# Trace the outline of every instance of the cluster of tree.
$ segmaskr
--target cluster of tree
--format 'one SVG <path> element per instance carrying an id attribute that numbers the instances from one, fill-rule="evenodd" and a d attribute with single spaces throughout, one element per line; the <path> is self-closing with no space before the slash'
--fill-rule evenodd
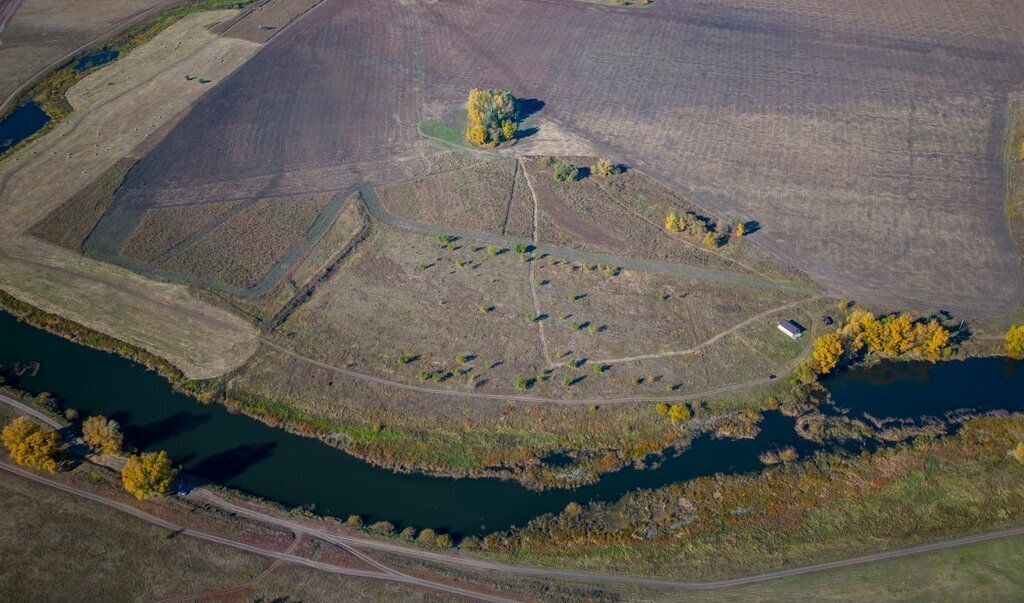
<path id="1" fill-rule="evenodd" d="M 1009 328 L 1005 335 L 1005 350 L 1008 357 L 1019 360 L 1024 360 L 1024 325 L 1014 325 Z"/>
<path id="2" fill-rule="evenodd" d="M 19 416 L 6 425 L 0 434 L 0 438 L 12 460 L 21 465 L 40 470 L 51 472 L 56 472 L 59 467 L 58 457 L 62 444 L 62 439 L 57 432 L 44 428 L 24 416 Z"/>
<path id="3" fill-rule="evenodd" d="M 728 243 L 728 235 L 719 233 L 716 227 L 708 218 L 700 216 L 690 210 L 681 215 L 673 210 L 666 214 L 663 224 L 665 230 L 671 233 L 677 233 L 686 231 L 688 227 L 692 226 L 697 235 L 702 237 L 703 243 L 710 249 L 716 250 Z M 736 236 L 743 236 L 747 230 L 745 224 L 740 224 L 735 231 Z"/>
<path id="4" fill-rule="evenodd" d="M 497 89 L 472 89 L 468 95 L 467 109 L 469 121 L 469 126 L 466 132 L 467 140 L 476 145 L 493 145 L 515 138 L 518 127 L 516 105 L 516 101 L 509 91 Z"/>
<path id="5" fill-rule="evenodd" d="M 915 319 L 908 313 L 892 314 L 880 318 L 863 308 L 854 308 L 847 319 L 846 324 L 838 331 L 826 333 L 814 341 L 810 363 L 810 367 L 816 374 L 827 374 L 846 359 L 852 359 L 863 353 L 871 353 L 890 358 L 912 355 L 933 361 L 948 355 L 951 350 L 951 332 L 936 319 Z"/>
<path id="6" fill-rule="evenodd" d="M 129 456 L 121 474 L 123 487 L 128 492 L 140 500 L 168 494 L 176 472 L 172 467 L 170 459 L 165 451 L 158 451 Z"/>

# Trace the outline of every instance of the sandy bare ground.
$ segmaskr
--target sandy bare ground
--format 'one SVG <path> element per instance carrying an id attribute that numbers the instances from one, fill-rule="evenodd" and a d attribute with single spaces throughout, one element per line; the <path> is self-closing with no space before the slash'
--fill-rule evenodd
<path id="1" fill-rule="evenodd" d="M 622 10 L 565 0 L 527 0 L 507 6 L 494 0 L 417 3 L 325 0 L 316 13 L 272 39 L 265 51 L 206 98 L 129 177 L 123 202 L 158 203 L 171 191 L 200 203 L 244 183 L 249 195 L 296 193 L 309 185 L 298 174 L 410 155 L 422 107 L 457 107 L 471 86 L 500 86 L 546 103 L 536 117 L 558 134 L 537 133 L 536 149 L 589 149 L 634 165 L 721 216 L 761 222 L 755 241 L 841 295 L 865 302 L 976 314 L 998 313 L 1016 306 L 1024 293 L 1024 273 L 1005 224 L 1002 148 L 1007 94 L 1024 87 L 1024 10 L 997 0 L 964 4 L 950 0 L 869 0 L 785 3 L 750 0 L 660 2 L 645 10 Z M 374 184 L 387 169 L 366 176 Z"/>
<path id="2" fill-rule="evenodd" d="M 75 111 L 57 127 L 0 164 L 0 288 L 32 304 L 144 348 L 175 363 L 191 378 L 213 377 L 241 364 L 254 351 L 253 328 L 243 320 L 195 299 L 185 287 L 148 280 L 129 271 L 86 258 L 22 234 L 26 229 L 113 164 L 118 157 L 131 156 L 134 148 L 178 116 L 213 85 L 251 57 L 260 45 L 237 39 L 217 38 L 205 28 L 232 15 L 234 11 L 195 14 L 173 25 L 154 40 L 118 62 L 89 76 L 68 93 Z M 208 86 L 185 79 L 185 74 L 196 74 L 212 81 Z"/>

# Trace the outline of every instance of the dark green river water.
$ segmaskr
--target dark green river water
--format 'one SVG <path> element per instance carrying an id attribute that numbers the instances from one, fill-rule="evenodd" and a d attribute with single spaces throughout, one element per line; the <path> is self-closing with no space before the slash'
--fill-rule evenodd
<path id="1" fill-rule="evenodd" d="M 510 481 L 494 479 L 456 479 L 396 473 L 373 466 L 318 441 L 275 429 L 216 405 L 204 405 L 176 392 L 159 375 L 121 357 L 87 348 L 17 321 L 0 311 L 0 367 L 38 361 L 39 371 L 10 379 L 11 384 L 33 393 L 50 392 L 64 405 L 78 410 L 82 417 L 101 414 L 121 422 L 127 446 L 145 450 L 165 450 L 189 474 L 290 506 L 311 505 L 318 513 L 340 517 L 356 514 L 368 521 L 387 520 L 399 526 L 431 527 L 457 535 L 481 534 L 523 524 L 537 515 L 561 510 L 570 502 L 609 501 L 637 488 L 652 488 L 705 475 L 760 470 L 759 452 L 769 448 L 793 446 L 805 457 L 817 446 L 796 436 L 793 419 L 767 412 L 757 439 L 733 441 L 701 437 L 685 453 L 666 459 L 654 470 L 624 469 L 603 477 L 598 483 L 571 490 L 535 492 Z M 952 408 L 958 395 L 975 400 L 970 384 L 991 383 L 994 395 L 987 398 L 1009 406 L 1007 396 L 1014 393 L 1019 407 L 1024 375 L 1020 365 L 991 360 L 921 366 L 907 364 L 910 376 L 888 375 L 883 383 L 869 378 L 842 376 L 829 382 L 844 404 L 867 395 L 871 404 L 917 415 L 937 394 L 929 384 L 939 384 L 944 405 Z"/>

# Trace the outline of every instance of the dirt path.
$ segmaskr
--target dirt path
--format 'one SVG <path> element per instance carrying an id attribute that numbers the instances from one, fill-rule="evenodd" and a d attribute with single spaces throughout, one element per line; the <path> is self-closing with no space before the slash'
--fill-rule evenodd
<path id="1" fill-rule="evenodd" d="M 545 332 L 545 328 L 539 298 L 537 294 L 536 273 L 536 261 L 529 261 L 529 285 L 534 307 L 540 342 L 546 364 L 550 367 L 553 362 Z M 523 168 L 523 174 L 531 195 L 533 203 L 532 241 L 535 248 L 539 246 L 539 203 L 528 172 Z M 515 164 L 519 164 L 518 158 Z"/>
<path id="2" fill-rule="evenodd" d="M 439 591 L 476 600 L 503 603 L 509 599 L 481 593 L 442 583 L 427 580 L 392 570 L 385 571 L 350 568 L 308 559 L 291 553 L 277 551 L 224 537 L 204 531 L 175 524 L 124 503 L 118 502 L 88 491 L 68 485 L 4 462 L 0 462 L 0 470 L 17 475 L 21 477 L 109 507 L 171 532 L 176 536 L 185 536 L 229 547 L 270 559 L 310 568 L 330 573 L 397 582 Z M 299 526 L 300 531 L 309 533 L 306 529 Z"/>
<path id="3" fill-rule="evenodd" d="M 846 559 L 725 580 L 708 582 L 691 582 L 672 580 L 511 565 L 457 554 L 428 551 L 384 540 L 375 540 L 368 537 L 342 536 L 304 526 L 293 521 L 269 515 L 253 509 L 231 503 L 205 489 L 195 492 L 198 498 L 229 511 L 254 520 L 292 529 L 306 529 L 310 535 L 334 543 L 343 542 L 351 546 L 382 551 L 401 556 L 474 569 L 485 572 L 497 572 L 515 575 L 580 581 L 589 583 L 626 584 L 684 590 L 712 590 L 767 582 L 784 578 L 947 549 L 1008 537 L 1024 536 L 1024 527 L 1013 528 L 943 540 L 907 548 L 888 551 Z"/>
<path id="4" fill-rule="evenodd" d="M 712 590 L 767 582 L 779 579 L 955 548 L 988 541 L 1024 535 L 1024 526 L 942 540 L 909 547 L 839 560 L 724 580 L 707 582 L 693 582 L 513 565 L 455 554 L 425 550 L 387 540 L 379 540 L 366 536 L 343 536 L 308 526 L 300 522 L 280 517 L 230 502 L 207 490 L 198 487 L 189 496 L 214 505 L 226 511 L 269 525 L 281 527 L 340 546 L 351 552 L 361 549 L 375 550 L 408 558 L 488 572 L 605 584 L 624 584 L 685 590 Z M 358 557 L 376 567 L 379 571 L 345 568 L 247 544 L 189 528 L 178 526 L 125 504 L 56 481 L 1 461 L 0 469 L 20 476 L 108 506 L 179 534 L 233 547 L 272 559 L 302 565 L 327 572 L 407 583 L 485 601 L 505 601 L 500 598 L 422 579 L 391 569 L 361 553 Z M 8 397 L 0 395 L 0 400 L 34 416 L 41 413 Z M 41 415 L 43 423 L 57 425 L 56 421 Z"/>
<path id="5" fill-rule="evenodd" d="M 593 364 L 631 362 L 675 356 L 694 354 L 748 325 L 778 312 L 796 307 L 808 302 L 823 298 L 823 296 L 813 296 L 772 308 L 765 311 L 722 331 L 701 343 L 688 349 L 659 353 L 617 358 L 591 360 Z M 565 362 L 553 366 L 566 366 Z"/>
<path id="6" fill-rule="evenodd" d="M 2 32 L 20 7 L 23 0 L 0 0 L 0 45 L 2 45 Z M 0 116 L 4 113 L 3 107 L 0 107 Z"/>
<path id="7" fill-rule="evenodd" d="M 701 280 L 733 285 L 797 292 L 811 292 L 816 288 L 806 285 L 776 282 L 759 277 L 720 270 L 693 267 L 681 264 L 658 262 L 617 255 L 581 251 L 534 241 L 456 228 L 443 227 L 400 218 L 388 212 L 381 204 L 373 190 L 364 190 L 361 195 L 368 211 L 373 218 L 389 226 L 412 233 L 430 235 L 450 235 L 490 245 L 512 247 L 518 244 L 533 245 L 539 254 L 548 254 L 584 264 L 600 264 L 638 271 L 659 273 L 686 279 Z"/>

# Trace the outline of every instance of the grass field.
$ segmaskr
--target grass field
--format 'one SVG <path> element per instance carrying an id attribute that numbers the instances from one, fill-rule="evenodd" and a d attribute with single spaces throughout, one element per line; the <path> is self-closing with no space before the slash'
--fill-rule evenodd
<path id="1" fill-rule="evenodd" d="M 132 157 L 137 146 L 154 137 L 208 88 L 184 79 L 183 72 L 201 73 L 212 80 L 227 75 L 259 48 L 254 42 L 216 38 L 205 28 L 235 13 L 228 11 L 194 14 L 179 21 L 124 58 L 89 75 L 69 90 L 68 99 L 75 111 L 46 134 L 0 162 L 0 231 L 2 242 L 0 287 L 17 297 L 149 350 L 175 363 L 190 377 L 213 377 L 241 363 L 253 351 L 252 328 L 237 317 L 196 300 L 184 287 L 151 281 L 120 268 L 91 260 L 23 233 L 92 182 L 122 158 Z"/>
<path id="2" fill-rule="evenodd" d="M 614 504 L 592 505 L 583 510 L 539 519 L 505 543 L 498 537 L 489 544 L 503 558 L 529 563 L 611 570 L 626 563 L 655 575 L 704 580 L 759 573 L 785 566 L 820 562 L 957 535 L 1019 525 L 1024 521 L 1024 469 L 1009 453 L 1024 437 L 1024 416 L 973 418 L 954 437 L 921 440 L 859 457 L 824 456 L 753 476 L 714 476 L 650 491 L 633 492 Z"/>

